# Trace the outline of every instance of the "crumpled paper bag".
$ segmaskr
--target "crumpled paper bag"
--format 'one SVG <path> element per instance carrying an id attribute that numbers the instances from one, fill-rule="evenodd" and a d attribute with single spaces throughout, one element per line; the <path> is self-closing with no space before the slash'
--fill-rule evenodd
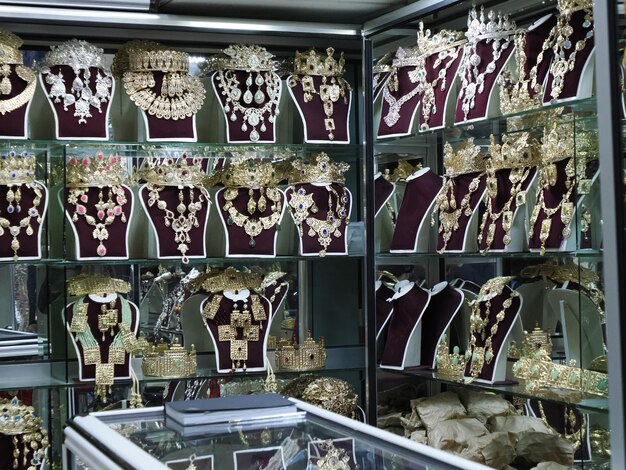
<path id="1" fill-rule="evenodd" d="M 542 462 L 537 465 L 537 466 L 532 468 L 531 470 L 574 470 L 577 468 L 573 466 L 571 466 L 561 465 L 561 464 L 554 462 L 550 461 L 552 462 Z"/>
<path id="2" fill-rule="evenodd" d="M 414 431 L 410 434 L 410 435 L 409 439 L 413 441 L 421 444 L 428 445 L 428 439 L 426 433 L 426 431 L 422 429 Z"/>
<path id="3" fill-rule="evenodd" d="M 382 416 L 378 416 L 377 421 L 377 426 L 382 429 L 393 426 L 398 427 L 402 426 L 401 422 L 402 412 L 396 412 L 394 413 L 390 413 Z"/>
<path id="4" fill-rule="evenodd" d="M 416 410 L 420 418 L 429 432 L 432 426 L 443 421 L 458 418 L 462 418 L 466 416 L 466 411 L 456 394 L 452 392 L 444 392 L 432 397 L 423 398 L 419 398 L 411 401 L 411 407 Z"/>
<path id="5" fill-rule="evenodd" d="M 573 466 L 574 451 L 571 443 L 556 433 L 548 434 L 540 432 L 531 431 L 527 431 L 519 434 L 515 448 L 517 456 L 513 464 L 515 467 L 531 467 L 540 463 L 550 461 L 566 466 Z"/>
<path id="6" fill-rule="evenodd" d="M 466 418 L 462 419 L 455 419 L 440 421 L 432 425 L 428 430 L 428 444 L 433 447 L 458 454 L 470 447 L 471 441 L 488 434 L 489 432 L 486 427 L 475 418 Z"/>
<path id="7" fill-rule="evenodd" d="M 515 415 L 511 416 L 493 416 L 488 420 L 487 425 L 491 432 L 508 432 L 514 443 L 517 439 L 517 435 L 524 432 L 530 431 L 549 434 L 554 434 L 554 431 L 550 428 L 539 418 L 528 416 Z"/>
<path id="8" fill-rule="evenodd" d="M 508 433 L 504 432 L 497 432 L 473 439 L 469 441 L 469 447 L 463 450 L 459 455 L 470 460 L 484 464 L 495 469 L 506 469 L 515 457 L 515 449 L 509 438 Z"/>
<path id="9" fill-rule="evenodd" d="M 483 423 L 487 423 L 488 419 L 494 416 L 509 416 L 518 414 L 515 408 L 511 403 L 500 396 L 466 390 L 459 391 L 459 398 L 466 409 L 468 415 L 476 418 Z"/>

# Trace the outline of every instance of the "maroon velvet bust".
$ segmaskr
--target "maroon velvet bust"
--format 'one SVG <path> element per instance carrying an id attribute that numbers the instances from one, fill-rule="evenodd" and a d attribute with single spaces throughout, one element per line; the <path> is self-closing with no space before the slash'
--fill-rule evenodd
<path id="1" fill-rule="evenodd" d="M 40 80 L 54 114 L 56 123 L 56 139 L 75 139 L 108 140 L 109 136 L 108 123 L 108 114 L 115 87 L 115 83 L 108 71 L 98 67 L 90 67 L 73 70 L 69 65 L 53 65 L 47 68 L 42 69 Z"/>
<path id="2" fill-rule="evenodd" d="M 420 228 L 426 224 L 430 224 L 430 210 L 436 197 L 441 190 L 442 184 L 442 178 L 428 169 L 424 169 L 419 171 L 418 175 L 407 182 L 402 202 L 398 214 L 391 245 L 391 252 L 412 252 L 416 250 L 418 233 Z"/>
<path id="3" fill-rule="evenodd" d="M 234 369 L 252 371 L 265 370 L 266 342 L 272 317 L 272 308 L 270 302 L 262 295 L 251 293 L 245 296 L 245 290 L 238 293 L 223 292 L 209 296 L 201 304 L 202 314 L 215 348 L 218 372 L 228 372 Z M 252 332 L 246 333 L 243 327 L 233 327 L 236 322 L 233 316 L 236 311 L 245 313 L 246 309 L 250 314 L 250 320 L 246 323 L 251 330 L 258 330 L 258 335 Z M 260 309 L 267 319 L 261 320 L 255 318 L 255 309 Z M 236 337 L 229 337 L 224 331 L 231 331 L 236 329 Z M 255 307 L 254 302 L 255 297 L 259 300 L 259 305 Z"/>
<path id="4" fill-rule="evenodd" d="M 385 204 L 392 196 L 395 188 L 395 185 L 387 180 L 380 173 L 375 178 L 375 215 L 378 215 L 379 212 Z"/>
<path id="5" fill-rule="evenodd" d="M 10 90 L 0 90 L 0 137 L 9 138 L 27 138 L 27 112 L 35 90 L 37 81 L 34 72 L 30 69 L 22 65 L 8 64 L 2 67 L 8 67 L 9 74 L 4 76 L 10 85 Z"/>

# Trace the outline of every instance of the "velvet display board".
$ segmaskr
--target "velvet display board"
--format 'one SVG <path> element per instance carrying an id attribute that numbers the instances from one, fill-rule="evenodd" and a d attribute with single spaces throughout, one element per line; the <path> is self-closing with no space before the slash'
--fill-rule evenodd
<path id="1" fill-rule="evenodd" d="M 446 124 L 445 119 L 447 115 L 447 107 L 451 92 L 456 89 L 455 81 L 464 55 L 464 50 L 462 46 L 457 46 L 459 50 L 456 59 L 454 56 L 445 58 L 438 67 L 435 67 L 436 60 L 439 60 L 439 53 L 432 55 L 425 59 L 426 82 L 431 84 L 438 78 L 438 82 L 437 86 L 433 87 L 434 99 L 430 104 L 426 102 L 426 98 L 422 96 L 421 111 L 419 114 L 419 130 L 422 131 L 444 127 Z M 438 75 L 445 70 L 445 87 L 442 86 L 443 78 Z"/>
<path id="2" fill-rule="evenodd" d="M 29 101 L 18 108 L 4 114 L 0 114 L 0 138 L 12 138 L 25 139 L 28 137 L 27 132 L 27 114 L 32 98 Z M 11 84 L 11 92 L 7 95 L 1 95 L 0 104 L 19 95 L 26 90 L 28 83 L 17 75 L 16 70 L 17 65 L 9 65 L 11 72 L 8 78 Z"/>
<path id="3" fill-rule="evenodd" d="M 93 235 L 95 227 L 87 223 L 85 215 L 92 216 L 96 221 L 101 222 L 97 215 L 98 211 L 95 205 L 100 201 L 99 194 L 102 190 L 102 201 L 107 202 L 110 187 L 106 186 L 100 188 L 96 187 L 84 188 L 86 199 L 77 202 L 86 208 L 86 213 L 78 216 L 76 221 L 71 220 L 76 210 L 76 206 L 68 203 L 69 190 L 66 188 L 64 203 L 67 219 L 75 235 L 77 251 L 77 259 L 127 259 L 129 255 L 128 251 L 127 236 L 130 226 L 134 203 L 134 198 L 132 190 L 123 184 L 122 187 L 127 202 L 120 206 L 126 217 L 127 222 L 122 222 L 121 216 L 116 216 L 113 222 L 106 226 L 108 233 L 108 238 L 102 242 L 106 249 L 105 256 L 99 256 L 97 249 L 100 243 Z M 114 194 L 113 201 L 117 202 Z"/>
<path id="4" fill-rule="evenodd" d="M 21 228 L 17 239 L 19 243 L 19 247 L 17 254 L 20 259 L 40 259 L 42 255 L 41 250 L 42 225 L 45 219 L 48 200 L 48 194 L 46 189 L 40 182 L 35 183 L 39 187 L 41 194 L 41 201 L 37 208 L 42 220 L 42 224 L 38 223 L 36 217 L 30 218 L 30 225 L 33 230 L 33 235 L 26 235 L 26 228 Z M 7 208 L 10 204 L 6 201 L 6 197 L 9 190 L 9 186 L 5 185 L 0 185 L 0 217 L 9 221 L 10 226 L 15 226 L 19 227 L 22 219 L 27 218 L 28 211 L 32 208 L 34 208 L 33 201 L 36 196 L 34 190 L 23 184 L 20 186 L 21 198 L 20 204 L 21 209 L 19 213 L 14 209 L 13 213 L 9 213 Z M 0 260 L 12 261 L 15 253 L 11 246 L 13 238 L 8 228 L 5 228 L 4 232 L 0 237 Z M 10 187 L 15 192 L 17 188 L 15 185 Z M 13 206 L 15 209 L 16 204 L 14 201 Z"/>
<path id="5" fill-rule="evenodd" d="M 474 68 L 469 62 L 465 62 L 465 66 L 460 70 L 461 78 L 465 75 L 468 82 L 468 86 L 461 85 L 461 89 L 458 96 L 455 114 L 455 124 L 471 121 L 483 119 L 487 117 L 490 106 L 490 101 L 499 96 L 495 88 L 497 80 L 514 50 L 513 42 L 509 41 L 507 48 L 502 50 L 499 58 L 493 62 L 493 45 L 494 41 L 481 41 L 476 44 L 476 54 L 481 58 L 480 63 L 477 68 L 479 76 L 484 74 L 484 90 L 479 94 L 478 85 L 475 81 L 477 77 L 472 71 Z M 475 87 L 476 91 L 474 101 L 474 106 L 470 108 L 466 116 L 463 110 L 463 101 L 469 87 Z M 492 62 L 494 65 L 494 71 L 490 73 L 484 73 Z M 472 53 L 468 45 L 465 45 L 466 55 Z M 500 40 L 501 44 L 505 44 L 506 40 Z"/>
<path id="6" fill-rule="evenodd" d="M 542 51 L 542 47 L 556 23 L 556 15 L 550 15 L 547 19 L 539 24 L 534 28 L 530 29 L 526 32 L 524 52 L 526 56 L 525 72 L 528 79 L 532 67 L 537 66 L 537 83 L 543 85 L 549 70 L 551 55 L 550 50 L 544 52 L 541 63 L 537 64 L 538 55 Z M 529 86 L 528 91 L 531 98 L 537 94 L 536 90 Z"/>
<path id="7" fill-rule="evenodd" d="M 352 197 L 348 189 L 340 183 L 334 183 L 320 186 L 309 183 L 300 183 L 288 188 L 286 192 L 287 202 L 291 200 L 292 194 L 301 188 L 305 188 L 306 194 L 312 194 L 314 202 L 318 209 L 316 213 L 310 213 L 309 216 L 319 220 L 326 220 L 329 208 L 329 202 L 336 216 L 338 215 L 336 210 L 338 197 L 337 196 L 341 197 L 345 189 L 345 194 L 348 200 L 345 205 L 345 208 L 349 219 L 352 201 Z M 323 248 L 319 243 L 317 232 L 313 236 L 309 235 L 309 226 L 305 220 L 302 224 L 303 233 L 299 234 L 300 244 L 300 253 L 303 255 L 318 255 Z M 340 255 L 347 254 L 347 240 L 346 236 L 347 226 L 344 219 L 338 228 L 341 234 L 338 238 L 331 234 L 331 241 L 326 250 L 326 255 Z M 337 195 L 328 189 L 328 187 L 332 187 Z"/>
<path id="8" fill-rule="evenodd" d="M 500 353 L 507 354 L 507 350 L 503 349 L 509 332 L 519 312 L 521 305 L 521 296 L 512 297 L 511 294 L 514 291 L 506 285 L 500 294 L 491 299 L 491 305 L 488 312 L 486 308 L 486 301 L 479 304 L 481 319 L 487 317 L 487 323 L 483 329 L 486 333 L 485 340 L 482 339 L 480 333 L 472 333 L 476 339 L 475 347 L 484 347 L 486 339 L 491 338 L 492 342 L 493 358 L 490 364 L 485 361 L 482 369 L 477 378 L 489 381 L 493 380 Z M 512 301 L 511 306 L 504 311 L 504 319 L 498 323 L 496 335 L 492 335 L 491 330 L 496 323 L 498 313 L 502 311 L 504 302 L 511 297 Z M 466 366 L 465 376 L 471 377 L 470 369 L 471 365 L 471 360 Z"/>
<path id="9" fill-rule="evenodd" d="M 31 464 L 31 460 L 33 456 L 33 451 L 29 443 L 25 443 L 22 435 L 15 436 L 17 439 L 17 445 L 15 448 L 13 441 L 13 436 L 11 435 L 0 434 L 0 449 L 4 450 L 0 454 L 0 469 L 5 470 L 26 470 L 34 468 Z M 17 460 L 17 468 L 14 464 L 14 458 L 13 453 L 17 446 L 19 453 Z M 24 455 L 23 453 L 26 446 L 27 454 L 26 465 L 24 462 Z M 41 468 L 40 466 L 35 468 Z"/>
<path id="10" fill-rule="evenodd" d="M 566 184 L 567 179 L 566 170 L 567 164 L 570 158 L 555 162 L 556 170 L 556 182 L 554 186 L 539 188 L 538 193 L 537 200 L 539 200 L 539 192 L 543 192 L 545 206 L 549 209 L 556 207 L 561 201 L 567 191 Z M 562 232 L 565 226 L 561 219 L 561 207 L 551 217 L 551 225 L 549 235 L 545 243 L 545 249 L 559 250 L 564 240 Z M 532 236 L 529 240 L 529 249 L 541 249 L 541 244 L 540 236 L 542 223 L 546 218 L 545 212 L 541 210 L 532 229 Z M 573 202 L 576 196 L 574 187 L 567 202 Z"/>
<path id="11" fill-rule="evenodd" d="M 259 140 L 252 140 L 249 136 L 254 127 L 246 122 L 247 131 L 242 131 L 242 125 L 244 124 L 243 113 L 239 110 L 234 109 L 232 103 L 226 100 L 226 91 L 220 86 L 222 83 L 218 78 L 217 72 L 212 75 L 211 80 L 215 93 L 221 105 L 226 125 L 227 137 L 227 142 L 232 143 L 241 143 L 258 142 L 272 143 L 276 142 L 275 123 L 270 122 L 269 117 L 279 118 L 276 112 L 278 105 L 274 104 L 263 114 L 263 118 L 255 128 L 259 135 Z M 229 70 L 228 73 L 232 73 L 239 83 L 237 87 L 240 91 L 241 98 L 238 101 L 243 108 L 262 109 L 266 106 L 269 101 L 267 93 L 267 86 L 265 82 L 259 87 L 254 81 L 258 72 L 252 72 Z M 265 99 L 261 104 L 257 104 L 254 100 L 248 105 L 243 100 L 243 94 L 249 89 L 253 95 L 259 90 L 264 94 Z M 271 73 L 278 84 L 276 103 L 280 102 L 280 96 L 282 88 L 282 83 L 279 77 L 275 73 L 271 72 L 260 72 L 261 77 Z M 250 75 L 253 81 L 252 86 L 246 88 L 246 81 Z M 230 109 L 227 113 L 223 107 L 228 104 Z M 265 126 L 265 131 L 260 130 L 262 122 Z M 233 113 L 236 117 L 236 121 L 231 120 Z"/>
<path id="12" fill-rule="evenodd" d="M 436 197 L 442 189 L 442 178 L 428 169 L 424 169 L 419 176 L 407 181 L 403 199 L 399 209 L 391 245 L 390 252 L 415 252 L 417 245 L 417 236 L 421 228 L 426 224 L 430 224 L 430 210 Z"/>
<path id="13" fill-rule="evenodd" d="M 380 286 L 376 291 L 376 334 L 377 338 L 383 333 L 383 329 L 388 325 L 388 321 L 393 310 L 393 303 L 387 300 L 393 297 L 394 291 L 388 287 L 382 282 Z"/>
<path id="14" fill-rule="evenodd" d="M 573 69 L 567 71 L 563 78 L 564 83 L 561 92 L 557 98 L 551 96 L 555 76 L 549 71 L 544 89 L 543 100 L 544 104 L 549 104 L 555 101 L 578 98 L 579 90 L 585 67 L 595 47 L 594 36 L 589 36 L 586 40 L 582 49 L 576 51 L 573 65 Z M 588 28 L 582 27 L 585 20 L 586 12 L 582 9 L 571 14 L 570 20 L 568 24 L 573 30 L 572 34 L 566 38 L 571 44 L 571 48 L 564 50 L 567 59 L 571 53 L 575 51 L 578 41 L 585 39 L 586 35 L 593 31 L 593 21 Z M 554 54 L 548 51 L 544 59 L 551 58 L 554 62 Z"/>
<path id="15" fill-rule="evenodd" d="M 421 365 L 435 369 L 435 361 L 436 351 L 442 336 L 463 304 L 464 296 L 462 292 L 446 283 L 442 283 L 446 286 L 435 286 L 431 291 L 430 301 L 422 317 L 422 327 L 421 350 L 420 361 Z"/>
<path id="16" fill-rule="evenodd" d="M 488 217 L 482 231 L 482 239 L 479 243 L 479 250 L 491 249 L 494 250 L 504 250 L 506 247 L 503 238 L 506 233 L 503 226 L 503 211 L 506 204 L 511 198 L 511 191 L 513 184 L 509 178 L 511 171 L 510 169 L 502 169 L 495 172 L 495 176 L 497 181 L 497 195 L 493 198 L 488 198 L 485 204 L 491 203 L 491 210 L 493 214 L 501 214 L 494 222 Z M 537 168 L 531 168 L 521 187 L 521 191 L 527 191 L 537 171 Z M 515 220 L 515 216 L 518 209 L 516 198 L 512 198 L 509 209 L 512 213 L 511 221 Z M 491 225 L 495 225 L 495 230 L 493 240 L 489 246 L 488 241 L 488 234 Z"/>
<path id="17" fill-rule="evenodd" d="M 194 201 L 198 202 L 200 194 L 203 198 L 202 207 L 196 214 L 199 226 L 191 228 L 188 232 L 190 239 L 186 256 L 190 258 L 206 257 L 205 237 L 210 201 L 209 196 L 205 189 L 196 187 L 192 189 L 185 187 L 181 190 L 174 186 L 166 186 L 159 193 L 159 198 L 167 203 L 167 208 L 176 214 L 176 207 L 179 203 L 179 193 L 183 194 L 183 203 L 187 205 L 191 200 L 190 196 L 192 190 L 194 195 Z M 181 258 L 182 254 L 178 249 L 178 244 L 175 240 L 175 233 L 172 227 L 165 226 L 165 211 L 158 208 L 156 201 L 152 206 L 148 206 L 149 190 L 146 185 L 142 185 L 139 192 L 143 207 L 151 223 L 152 230 L 157 242 L 158 258 Z M 190 211 L 186 210 L 183 216 L 188 217 Z"/>
<path id="18" fill-rule="evenodd" d="M 395 185 L 387 180 L 379 173 L 375 178 L 375 215 L 377 215 L 381 209 L 393 194 L 395 187 Z"/>
<path id="19" fill-rule="evenodd" d="M 582 437 L 581 445 L 575 450 L 574 457 L 574 461 L 587 461 L 591 460 L 591 452 L 589 438 L 589 415 L 583 414 L 574 406 L 569 406 L 547 401 L 542 401 L 530 398 L 527 402 L 532 414 L 540 419 L 544 419 L 547 424 L 558 433 L 562 435 L 576 435 L 576 440 Z M 572 427 L 572 422 L 566 422 L 566 415 L 569 415 L 573 413 L 575 423 Z"/>
<path id="20" fill-rule="evenodd" d="M 241 312 L 244 300 L 233 301 L 223 293 L 211 295 L 200 304 L 201 313 L 207 304 L 213 301 L 216 295 L 223 295 L 213 320 L 203 317 L 211 338 L 216 354 L 216 359 L 218 372 L 224 373 L 232 371 L 233 362 L 231 358 L 231 341 L 219 341 L 218 327 L 222 325 L 230 325 L 233 308 L 236 304 Z M 259 341 L 247 341 L 247 353 L 248 357 L 245 361 L 247 371 L 261 371 L 266 369 L 265 359 L 267 350 L 267 339 L 273 314 L 270 302 L 263 296 L 253 293 L 258 296 L 265 312 L 267 319 L 262 321 L 257 321 L 252 317 L 250 325 L 259 327 Z M 237 339 L 243 339 L 242 328 L 237 328 Z M 250 295 L 247 300 L 249 310 L 252 316 Z M 244 371 L 241 367 L 236 371 Z"/>
<path id="21" fill-rule="evenodd" d="M 346 98 L 346 103 L 341 96 L 333 105 L 333 111 L 332 116 L 328 117 L 324 111 L 324 103 L 320 97 L 319 93 L 313 94 L 313 99 L 305 103 L 302 82 L 297 82 L 294 87 L 288 87 L 291 96 L 300 114 L 304 128 L 305 140 L 306 143 L 350 143 L 349 124 L 350 111 L 352 100 L 352 92 L 345 90 Z M 314 76 L 313 81 L 315 90 L 319 90 L 323 82 L 324 77 Z M 327 130 L 325 123 L 326 118 L 334 120 L 334 130 Z M 326 83 L 330 84 L 332 78 L 326 77 Z M 290 83 L 291 77 L 287 77 L 287 83 Z M 329 132 L 332 132 L 333 138 L 329 138 Z"/>
<path id="22" fill-rule="evenodd" d="M 141 111 L 146 128 L 146 139 L 149 141 L 180 141 L 197 142 L 196 121 L 196 115 L 175 120 L 159 118 L 142 110 Z M 151 71 L 156 85 L 151 89 L 158 97 L 161 93 L 161 88 L 164 76 L 164 72 L 158 71 Z"/>
<path id="23" fill-rule="evenodd" d="M 416 69 L 413 66 L 399 68 L 396 75 L 397 79 L 398 89 L 393 91 L 386 87 L 383 90 L 383 96 L 381 114 L 381 119 L 378 128 L 377 134 L 378 138 L 383 138 L 408 135 L 411 133 L 417 109 L 421 99 L 421 95 L 417 91 L 418 84 L 411 81 L 408 75 Z M 395 81 L 395 77 L 391 76 L 390 79 Z"/>
<path id="24" fill-rule="evenodd" d="M 281 203 L 280 219 L 277 224 L 268 229 L 263 229 L 261 233 L 253 238 L 245 232 L 245 225 L 240 227 L 233 222 L 228 222 L 231 218 L 228 212 L 224 210 L 226 200 L 224 196 L 226 189 L 220 189 L 215 196 L 226 239 L 226 256 L 255 256 L 276 257 L 276 242 L 281 221 L 284 214 L 286 203 L 286 197 L 280 189 Z M 239 214 L 249 217 L 251 221 L 258 221 L 260 217 L 269 217 L 273 213 L 271 206 L 275 204 L 267 197 L 266 188 L 252 190 L 252 197 L 247 188 L 238 188 L 236 197 L 231 202 Z M 251 196 L 257 203 L 261 195 L 261 191 L 267 202 L 265 210 L 261 212 L 257 208 L 251 216 L 247 209 L 247 204 Z"/>
<path id="25" fill-rule="evenodd" d="M 459 228 L 451 233 L 451 237 L 446 246 L 446 251 L 461 251 L 464 249 L 466 237 L 470 237 L 476 239 L 478 233 L 468 233 L 470 219 L 478 209 L 483 197 L 486 185 L 486 176 L 475 173 L 471 173 L 458 176 L 454 178 L 454 197 L 456 202 L 457 208 L 461 208 L 461 203 L 463 199 L 470 191 L 469 189 L 470 185 L 475 178 L 479 177 L 479 181 L 478 188 L 470 195 L 469 204 L 473 214 L 469 217 L 462 210 L 458 219 Z M 438 234 L 437 249 L 441 250 L 444 246 L 443 232 Z M 448 198 L 450 198 L 450 192 L 448 192 Z"/>
<path id="26" fill-rule="evenodd" d="M 102 340 L 102 334 L 98 329 L 98 316 L 101 312 L 102 305 L 106 305 L 110 309 L 110 302 L 98 302 L 88 296 L 82 301 L 88 303 L 87 318 L 88 324 L 91 331 L 100 348 L 101 359 L 102 363 L 108 363 L 109 348 L 119 330 L 118 325 L 112 328 L 112 336 L 108 331 L 104 336 L 104 340 Z M 91 381 L 95 380 L 95 372 L 96 368 L 95 364 L 89 365 L 85 365 L 83 359 L 83 345 L 75 339 L 76 333 L 69 333 L 73 316 L 73 310 L 75 303 L 72 303 L 65 308 L 64 316 L 67 330 L 72 338 L 78 359 L 79 357 L 80 374 L 79 376 L 81 381 Z M 114 378 L 130 378 L 130 355 L 126 352 L 124 364 L 114 364 Z M 137 332 L 139 319 L 139 311 L 136 305 L 129 301 L 131 313 L 131 322 L 130 327 L 131 331 Z M 118 312 L 118 323 L 122 322 L 121 302 L 118 296 L 116 297 L 114 307 Z"/>
<path id="27" fill-rule="evenodd" d="M 342 456 L 346 456 L 349 458 L 345 464 L 340 467 L 343 470 L 356 470 L 360 467 L 356 464 L 355 453 L 355 446 L 354 439 L 350 438 L 341 438 L 339 439 L 331 439 L 332 446 L 339 451 Z M 308 451 L 309 457 L 306 469 L 313 469 L 334 468 L 331 466 L 322 466 L 318 464 L 318 461 L 326 456 L 329 452 L 327 441 L 310 441 L 308 444 Z"/>
<path id="28" fill-rule="evenodd" d="M 390 320 L 387 330 L 387 338 L 394 340 L 386 342 L 381 360 L 381 367 L 399 368 L 403 368 L 405 364 L 406 350 L 414 330 L 428 305 L 430 297 L 428 292 L 416 285 L 412 285 L 403 295 L 393 301 L 393 314 Z"/>
<path id="29" fill-rule="evenodd" d="M 234 464 L 234 470 L 248 470 L 269 468 L 270 460 L 272 461 L 271 469 L 282 470 L 286 469 L 284 459 L 282 447 L 269 447 L 265 448 L 260 448 L 233 452 Z"/>
<path id="30" fill-rule="evenodd" d="M 48 96 L 53 86 L 46 82 L 46 75 L 40 75 L 40 81 L 55 116 L 56 132 L 57 139 L 96 140 L 109 140 L 108 115 L 111 103 L 114 97 L 115 81 L 112 80 L 113 85 L 110 91 L 111 99 L 101 103 L 101 113 L 96 107 L 90 106 L 89 111 L 92 117 L 86 117 L 84 123 L 79 123 L 79 118 L 74 115 L 75 106 L 70 104 L 65 111 L 62 98 L 57 102 Z M 57 65 L 50 67 L 51 75 L 61 73 L 65 82 L 66 93 L 71 93 L 72 85 L 76 75 L 71 67 L 64 65 Z M 96 83 L 94 78 L 99 73 L 104 76 L 104 71 L 95 67 L 90 67 L 91 78 L 88 85 L 94 96 L 96 92 Z"/>

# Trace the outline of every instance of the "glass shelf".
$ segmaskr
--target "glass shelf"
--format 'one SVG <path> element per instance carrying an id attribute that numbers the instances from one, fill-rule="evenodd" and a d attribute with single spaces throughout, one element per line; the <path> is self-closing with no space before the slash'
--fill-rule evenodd
<path id="1" fill-rule="evenodd" d="M 538 252 L 489 252 L 485 254 L 476 253 L 381 253 L 376 255 L 376 264 L 408 264 L 433 259 L 443 259 L 447 262 L 452 263 L 478 263 L 494 259 L 533 259 L 540 260 L 544 259 L 567 258 L 602 259 L 603 255 L 603 250 L 580 250 L 574 251 L 547 252 L 543 255 Z"/>
<path id="2" fill-rule="evenodd" d="M 429 370 L 410 368 L 403 370 L 391 370 L 378 368 L 378 372 L 379 378 L 379 382 L 385 379 L 389 379 L 394 380 L 394 376 L 408 376 L 435 382 L 445 385 L 478 391 L 518 397 L 529 399 L 540 399 L 544 401 L 560 404 L 567 404 L 572 405 L 584 412 L 607 414 L 609 410 L 608 399 L 589 394 L 583 394 L 565 390 L 561 393 L 556 391 L 537 391 L 530 393 L 517 383 L 513 384 L 509 383 L 501 385 L 495 384 L 496 385 L 480 383 L 475 381 L 470 383 L 447 379 L 439 377 L 437 373 Z"/>
<path id="3" fill-rule="evenodd" d="M 561 116 L 573 115 L 572 119 L 577 127 L 587 130 L 596 129 L 596 97 L 592 97 L 558 104 L 549 105 L 542 108 L 466 123 L 454 124 L 441 128 L 401 137 L 377 140 L 375 144 L 378 152 L 388 152 L 385 147 L 396 148 L 401 145 L 407 152 L 411 149 L 427 148 L 431 145 L 428 140 L 434 135 L 444 135 L 448 141 L 470 137 L 477 139 L 486 139 L 487 144 L 491 133 L 510 133 L 543 129 L 546 119 L 552 116 L 554 110 L 561 107 L 565 108 Z M 561 123 L 566 124 L 570 120 L 564 119 Z M 592 116 L 585 116 L 586 113 L 592 113 Z"/>

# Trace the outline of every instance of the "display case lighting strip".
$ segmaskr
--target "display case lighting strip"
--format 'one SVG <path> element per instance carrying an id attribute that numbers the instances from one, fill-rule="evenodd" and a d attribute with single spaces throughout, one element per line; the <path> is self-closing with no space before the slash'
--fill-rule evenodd
<path id="1" fill-rule="evenodd" d="M 150 0 L 100 0 L 96 1 L 90 0 L 21 0 L 17 1 L 13 0 L 0 0 L 0 4 L 6 4 L 14 6 L 34 6 L 45 7 L 68 8 L 79 8 L 105 10 L 121 10 L 148 11 L 150 8 Z"/>

